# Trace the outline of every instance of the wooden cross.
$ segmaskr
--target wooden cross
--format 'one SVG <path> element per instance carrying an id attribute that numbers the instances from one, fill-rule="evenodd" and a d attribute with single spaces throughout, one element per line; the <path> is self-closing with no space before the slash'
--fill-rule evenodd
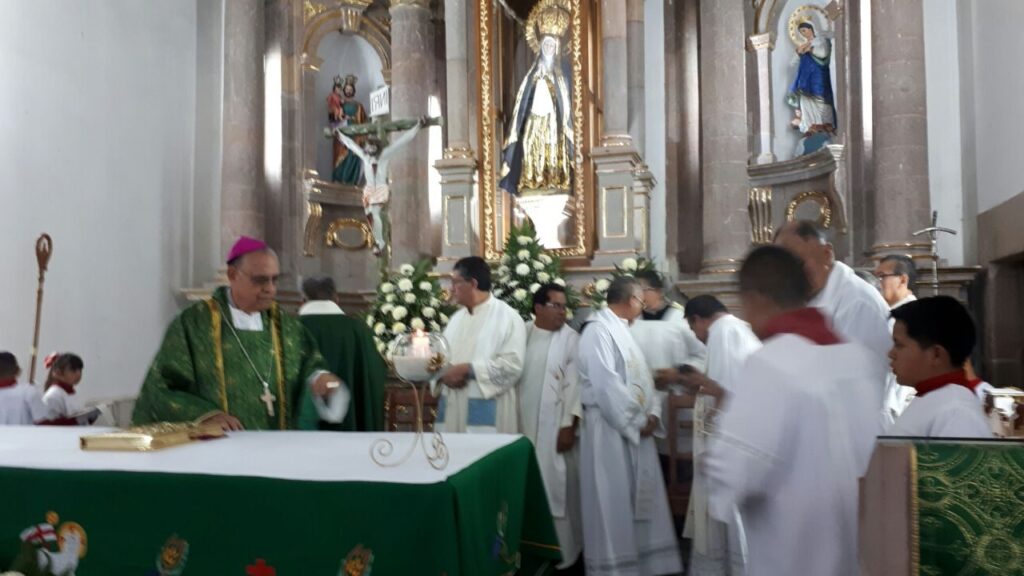
<path id="1" fill-rule="evenodd" d="M 276 569 L 267 565 L 264 559 L 257 559 L 255 564 L 246 567 L 246 574 L 249 576 L 276 576 Z"/>
<path id="2" fill-rule="evenodd" d="M 260 400 L 265 404 L 268 416 L 274 417 L 276 397 L 271 392 L 269 386 L 270 385 L 263 381 L 263 386 L 264 390 L 262 395 L 260 396 Z"/>
<path id="3" fill-rule="evenodd" d="M 385 142 L 388 133 L 391 132 L 408 130 L 418 123 L 420 119 L 401 119 L 389 121 L 385 121 L 380 118 L 375 118 L 370 122 L 339 127 L 336 129 L 350 137 L 372 135 L 376 136 L 381 142 Z M 428 117 L 423 127 L 430 126 L 439 126 L 443 125 L 443 117 Z M 333 133 L 329 137 L 334 138 Z"/>

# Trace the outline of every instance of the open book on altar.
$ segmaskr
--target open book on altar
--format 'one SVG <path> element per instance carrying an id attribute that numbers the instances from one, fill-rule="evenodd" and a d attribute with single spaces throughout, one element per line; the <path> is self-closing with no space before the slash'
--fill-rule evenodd
<path id="1" fill-rule="evenodd" d="M 220 425 L 195 423 L 160 423 L 130 428 L 114 432 L 86 435 L 80 438 L 81 450 L 98 451 L 151 451 L 187 443 L 198 440 L 204 440 L 224 437 L 225 433 Z"/>

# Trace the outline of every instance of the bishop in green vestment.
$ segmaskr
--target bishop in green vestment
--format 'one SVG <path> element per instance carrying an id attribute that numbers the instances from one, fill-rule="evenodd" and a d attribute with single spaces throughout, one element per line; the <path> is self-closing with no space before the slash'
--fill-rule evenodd
<path id="1" fill-rule="evenodd" d="M 297 319 L 282 312 L 274 301 L 279 268 L 276 255 L 261 241 L 243 237 L 232 250 L 228 260 L 229 286 L 218 288 L 210 299 L 192 305 L 173 320 L 150 368 L 135 406 L 133 421 L 135 425 L 164 422 L 213 421 L 228 429 L 266 430 L 273 429 L 317 429 L 318 418 L 341 423 L 347 410 L 349 395 L 346 386 L 327 370 L 314 338 Z"/>
<path id="2" fill-rule="evenodd" d="M 351 407 L 345 419 L 340 425 L 323 422 L 319 423 L 322 429 L 353 431 L 384 431 L 384 400 L 387 369 L 384 361 L 377 350 L 370 330 L 362 321 L 346 316 L 337 303 L 337 292 L 333 279 L 325 276 L 308 278 L 303 283 L 303 292 L 307 300 L 299 310 L 299 319 L 317 341 L 328 368 L 348 384 L 352 399 Z"/>

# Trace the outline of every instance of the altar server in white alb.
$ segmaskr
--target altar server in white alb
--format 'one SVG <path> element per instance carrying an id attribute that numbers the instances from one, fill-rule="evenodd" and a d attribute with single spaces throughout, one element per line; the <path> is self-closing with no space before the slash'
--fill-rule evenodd
<path id="1" fill-rule="evenodd" d="M 564 569 L 576 563 L 582 548 L 582 528 L 580 515 L 578 457 L 576 446 L 577 431 L 582 414 L 577 358 L 579 335 L 566 324 L 568 302 L 565 288 L 557 284 L 544 284 L 533 295 L 534 321 L 527 325 L 527 343 L 523 374 L 518 386 L 520 409 L 520 430 L 534 445 L 559 540 L 563 561 L 558 567 Z"/>
<path id="2" fill-rule="evenodd" d="M 764 346 L 749 356 L 736 376 L 736 393 L 725 393 L 719 402 L 719 414 L 705 461 L 711 515 L 726 523 L 740 516 L 748 544 L 747 572 L 749 576 L 807 575 L 832 576 L 858 574 L 857 533 L 858 477 L 866 467 L 879 429 L 877 384 L 866 381 L 863 372 L 871 353 L 856 343 L 842 343 L 818 309 L 805 307 L 811 291 L 799 258 L 778 246 L 764 246 L 749 253 L 738 278 L 745 315 Z"/>
<path id="3" fill-rule="evenodd" d="M 659 419 L 661 412 L 651 373 L 639 348 L 629 332 L 629 324 L 641 314 L 644 304 L 641 287 L 632 277 L 623 277 L 612 281 L 607 294 L 608 307 L 595 313 L 583 328 L 578 350 L 584 414 L 581 438 L 580 481 L 583 522 L 585 570 L 588 576 L 647 576 L 681 573 L 682 565 L 653 438 L 654 433 L 665 434 Z"/>
<path id="4" fill-rule="evenodd" d="M 976 335 L 974 324 L 967 310 L 956 299 L 946 296 L 935 296 L 908 303 L 891 311 L 895 322 L 893 337 L 894 344 L 890 354 L 892 368 L 900 384 L 913 387 L 918 394 L 887 434 L 896 436 L 985 438 L 993 436 L 982 408 L 974 392 L 980 381 L 968 377 L 963 368 L 975 345 Z"/>
<path id="5" fill-rule="evenodd" d="M 515 387 L 522 373 L 526 339 L 525 324 L 516 311 L 490 293 L 492 286 L 490 269 L 486 261 L 479 257 L 467 257 L 456 262 L 451 275 L 452 297 L 461 307 L 452 317 L 443 333 L 449 344 L 452 364 L 441 378 L 444 388 L 436 428 L 446 432 L 518 433 L 517 401 Z"/>
<path id="6" fill-rule="evenodd" d="M 39 388 L 27 382 L 18 382 L 21 372 L 16 358 L 11 352 L 0 352 L 0 425 L 32 425 L 46 420 L 48 416 L 48 410 L 42 400 L 42 394 Z"/>
<path id="7" fill-rule="evenodd" d="M 891 345 L 891 334 L 888 324 L 889 307 L 878 291 L 857 276 L 852 268 L 835 259 L 833 247 L 829 242 L 825 232 L 811 221 L 795 221 L 782 226 L 776 234 L 775 243 L 795 253 L 804 262 L 804 270 L 810 283 L 812 297 L 809 305 L 820 309 L 828 319 L 832 327 L 843 340 L 858 343 L 873 352 L 871 360 L 876 373 L 871 376 L 879 389 L 879 411 L 883 424 L 891 424 L 893 412 L 903 407 L 885 405 L 887 397 L 895 397 L 887 393 L 886 387 L 890 385 L 887 355 Z"/>

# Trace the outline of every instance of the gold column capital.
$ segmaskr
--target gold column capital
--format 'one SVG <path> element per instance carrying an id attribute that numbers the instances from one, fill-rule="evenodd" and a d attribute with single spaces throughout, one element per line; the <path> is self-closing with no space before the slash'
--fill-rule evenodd
<path id="1" fill-rule="evenodd" d="M 400 7 L 406 7 L 428 9 L 430 8 L 429 4 L 429 0 L 391 0 L 390 5 L 392 9 Z"/>

